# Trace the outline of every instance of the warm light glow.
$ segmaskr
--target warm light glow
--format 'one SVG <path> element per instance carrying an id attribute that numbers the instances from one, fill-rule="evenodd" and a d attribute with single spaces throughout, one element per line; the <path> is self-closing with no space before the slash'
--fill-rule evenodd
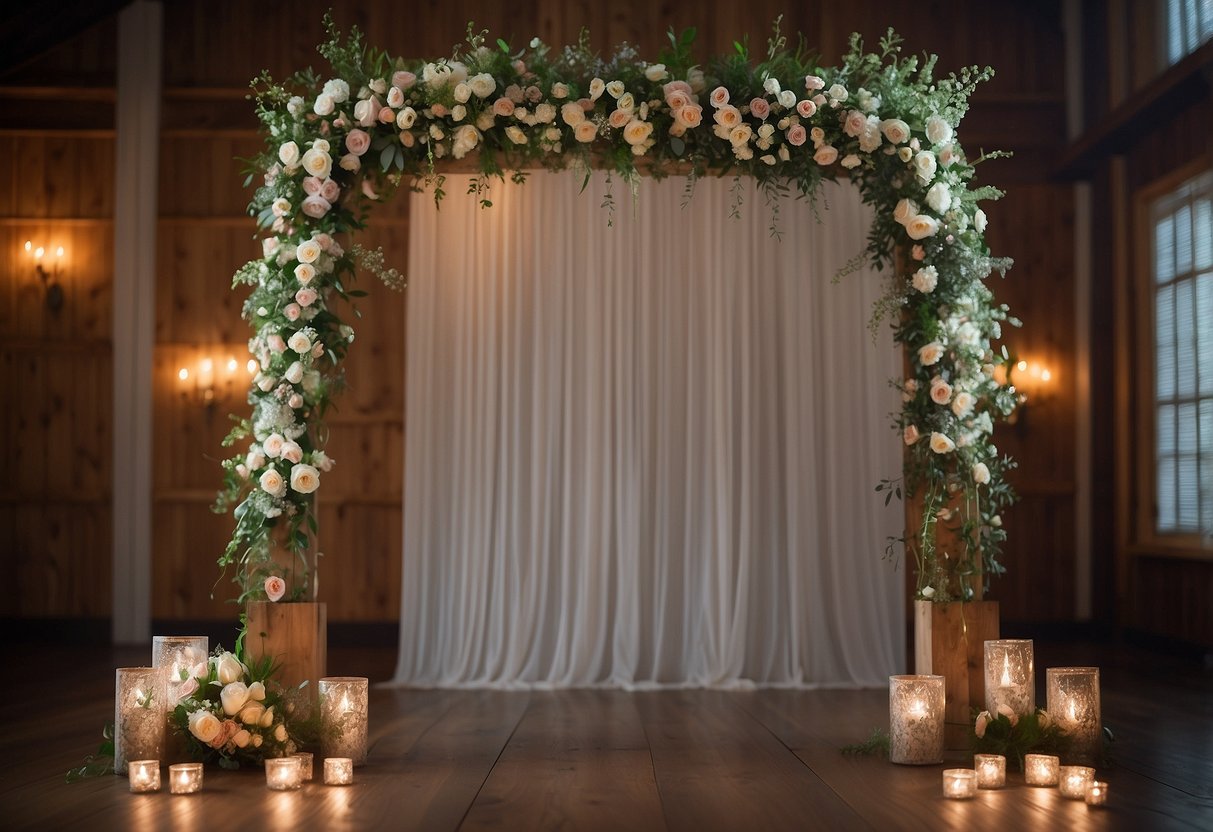
<path id="1" fill-rule="evenodd" d="M 1070 722 L 1078 722 L 1077 707 L 1075 699 L 1070 699 L 1067 704 L 1067 715 Z"/>
<path id="2" fill-rule="evenodd" d="M 257 362 L 253 359 L 249 359 L 246 365 L 246 368 L 249 374 L 254 374 L 257 372 L 258 366 Z"/>
<path id="3" fill-rule="evenodd" d="M 1013 685 L 1010 673 L 1009 654 L 1004 654 L 1004 666 L 1002 672 L 1001 680 L 1000 684 L 1005 687 Z"/>
<path id="4" fill-rule="evenodd" d="M 177 376 L 178 375 L 179 380 L 183 381 L 187 381 L 189 377 L 189 370 L 183 367 L 179 369 Z"/>
<path id="5" fill-rule="evenodd" d="M 61 259 L 64 255 L 64 248 L 60 245 L 56 250 L 56 257 Z"/>
<path id="6" fill-rule="evenodd" d="M 1047 369 L 1043 369 L 1041 373 L 1041 381 L 1047 382 L 1051 380 L 1052 376 L 1051 372 Z"/>
<path id="7" fill-rule="evenodd" d="M 44 256 L 45 250 L 43 247 L 39 246 L 34 250 L 34 256 L 36 260 L 40 260 Z"/>
<path id="8" fill-rule="evenodd" d="M 200 363 L 200 370 L 203 374 L 213 372 L 213 360 L 209 357 L 205 357 Z"/>
<path id="9" fill-rule="evenodd" d="M 352 710 L 352 706 L 349 697 L 348 692 L 344 692 L 342 698 L 340 705 L 340 710 L 345 714 L 349 714 Z"/>
<path id="10" fill-rule="evenodd" d="M 921 719 L 927 715 L 926 703 L 921 699 L 913 699 L 908 710 L 909 716 L 915 719 Z"/>
<path id="11" fill-rule="evenodd" d="M 1108 783 L 1101 781 L 1094 781 L 1088 788 L 1085 796 L 1085 800 L 1088 805 L 1100 806 L 1106 805 L 1108 789 Z"/>
<path id="12" fill-rule="evenodd" d="M 27 253 L 32 251 L 32 241 L 28 240 L 24 244 L 24 249 Z"/>
<path id="13" fill-rule="evenodd" d="M 1028 365 L 1026 361 L 1020 360 L 1016 365 L 1017 371 L 1022 372 L 1027 370 Z"/>
<path id="14" fill-rule="evenodd" d="M 227 372 L 230 374 L 234 374 L 238 367 L 238 363 L 235 357 L 229 357 L 227 364 Z"/>

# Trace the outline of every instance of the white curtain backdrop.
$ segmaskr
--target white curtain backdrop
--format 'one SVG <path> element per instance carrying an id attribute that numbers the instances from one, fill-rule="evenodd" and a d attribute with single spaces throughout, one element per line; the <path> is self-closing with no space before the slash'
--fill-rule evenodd
<path id="1" fill-rule="evenodd" d="M 614 227 L 608 227 L 606 174 L 596 174 L 583 194 L 579 174 L 535 173 L 523 187 L 496 183 L 488 210 L 467 194 L 468 177 L 449 176 L 439 211 L 427 195 L 413 196 L 410 219 L 404 539 L 400 647 L 395 683 L 419 686 L 547 687 L 691 685 L 883 686 L 904 664 L 904 574 L 881 558 L 888 536 L 901 534 L 901 505 L 885 506 L 873 486 L 900 471 L 899 437 L 888 426 L 901 362 L 887 333 L 875 344 L 866 324 L 882 278 L 866 271 L 832 283 L 837 268 L 863 249 L 871 218 L 851 186 L 826 186 L 819 224 L 807 202 L 788 200 L 782 204 L 782 243 L 768 236 L 770 213 L 746 181 L 740 221 L 730 218 L 732 178 L 701 180 L 685 209 L 684 178 L 641 182 L 637 200 L 616 180 Z"/>

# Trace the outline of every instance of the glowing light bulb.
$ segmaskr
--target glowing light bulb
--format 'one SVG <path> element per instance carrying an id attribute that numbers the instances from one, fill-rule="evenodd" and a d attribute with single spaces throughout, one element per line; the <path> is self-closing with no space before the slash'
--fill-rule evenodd
<path id="1" fill-rule="evenodd" d="M 32 251 L 33 246 L 32 245 L 32 241 L 28 240 L 24 244 L 24 249 L 27 253 Z"/>
<path id="2" fill-rule="evenodd" d="M 40 260 L 45 254 L 45 249 L 39 245 L 34 251 L 34 256 L 36 260 Z"/>
<path id="3" fill-rule="evenodd" d="M 233 357 L 229 357 L 226 367 L 229 374 L 234 374 L 238 368 L 238 364 L 237 360 Z"/>
<path id="4" fill-rule="evenodd" d="M 1016 365 L 1016 369 L 1021 372 L 1026 371 L 1028 366 L 1026 361 L 1020 360 Z"/>
<path id="5" fill-rule="evenodd" d="M 246 368 L 249 374 L 255 374 L 257 370 L 258 366 L 257 362 L 253 359 L 249 359 L 246 365 Z"/>
<path id="6" fill-rule="evenodd" d="M 183 367 L 179 369 L 177 376 L 178 375 L 179 380 L 184 381 L 188 380 L 189 376 L 189 370 Z"/>

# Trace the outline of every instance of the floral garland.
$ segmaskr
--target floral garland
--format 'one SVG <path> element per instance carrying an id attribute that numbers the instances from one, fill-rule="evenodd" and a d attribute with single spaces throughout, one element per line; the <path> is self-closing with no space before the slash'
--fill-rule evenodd
<path id="1" fill-rule="evenodd" d="M 337 243 L 365 225 L 369 206 L 403 182 L 443 198 L 445 179 L 437 170 L 439 159 L 478 159 L 479 172 L 470 189 L 486 207 L 489 177 L 525 181 L 529 167 L 605 169 L 631 187 L 640 175 L 686 174 L 689 196 L 698 177 L 711 173 L 754 177 L 773 215 L 772 235 L 778 236 L 778 202 L 788 193 L 813 199 L 822 180 L 846 176 L 876 212 L 867 249 L 843 273 L 865 262 L 888 270 L 887 291 L 873 314 L 873 327 L 888 319 L 911 358 L 908 377 L 897 382 L 905 404 L 893 419 L 907 446 L 904 479 L 886 480 L 876 490 L 915 499 L 922 523 L 905 539 L 890 542 L 890 556 L 902 545 L 916 566 L 918 598 L 942 601 L 973 598 L 980 577 L 1004 571 L 997 560 L 1005 535 L 998 512 L 1014 498 L 1004 476 L 1012 464 L 991 443 L 994 420 L 1012 413 L 1016 393 L 995 378 L 1008 353 L 991 348 L 1003 322 L 1016 323 L 983 282 L 993 271 L 1005 272 L 1011 261 L 991 257 L 983 237 L 987 219 L 978 202 L 1002 196 L 996 188 L 970 188 L 977 160 L 967 159 L 955 134 L 971 93 L 992 71 L 972 68 L 935 80 L 935 58 L 901 57 L 899 39 L 890 31 L 873 54 L 854 35 L 841 67 L 825 67 L 802 49 L 790 53 L 777 21 L 764 59 L 755 64 L 745 44 L 701 67 L 691 59 L 694 30 L 674 35 L 657 62 L 644 62 L 625 44 L 606 60 L 591 52 L 587 40 L 555 53 L 537 39 L 521 51 L 469 29 L 466 46 L 451 59 L 410 63 L 365 47 L 357 29 L 344 40 L 326 17 L 330 40 L 318 48 L 335 72 L 324 82 L 308 69 L 279 84 L 263 74 L 252 86 L 268 144 L 249 174 L 264 178 L 249 208 L 266 231 L 262 256 L 238 270 L 233 284 L 252 287 L 242 313 L 255 332 L 248 345 L 259 367 L 249 397 L 253 416 L 239 420 L 224 444 L 252 440 L 246 451 L 227 460 L 218 511 L 234 510 L 237 527 L 219 564 L 237 567 L 242 597 L 299 600 L 314 594 L 315 491 L 333 463 L 324 453 L 324 414 L 342 382 L 340 363 L 355 335 L 333 306 L 366 293 L 350 290 L 358 266 L 401 289 L 401 274 L 384 266 L 383 253 Z M 937 543 L 941 527 L 950 529 L 956 550 Z"/>

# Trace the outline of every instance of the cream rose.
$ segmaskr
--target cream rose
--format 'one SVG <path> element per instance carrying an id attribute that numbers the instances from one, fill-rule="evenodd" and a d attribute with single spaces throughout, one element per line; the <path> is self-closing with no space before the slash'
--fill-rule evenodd
<path id="1" fill-rule="evenodd" d="M 297 443 L 293 441 L 289 441 L 284 444 L 282 454 L 282 458 L 287 461 L 294 463 L 302 461 L 303 452 L 301 446 Z"/>
<path id="2" fill-rule="evenodd" d="M 264 706 L 248 697 L 246 692 L 246 702 L 239 712 L 239 720 L 246 725 L 254 725 L 258 724 L 265 710 Z"/>
<path id="3" fill-rule="evenodd" d="M 719 86 L 712 91 L 709 97 L 709 101 L 713 107 L 718 109 L 723 107 L 729 103 L 730 97 L 729 91 L 724 86 Z"/>
<path id="4" fill-rule="evenodd" d="M 278 433 L 271 433 L 262 444 L 263 449 L 266 456 L 272 458 L 280 457 L 285 441 L 284 437 Z"/>
<path id="5" fill-rule="evenodd" d="M 274 738 L 279 742 L 284 742 L 287 740 L 288 736 L 287 732 L 283 724 L 279 724 L 274 731 Z"/>
<path id="6" fill-rule="evenodd" d="M 674 112 L 676 123 L 688 129 L 692 129 L 699 126 L 702 122 L 702 106 L 692 103 L 683 106 Z"/>
<path id="7" fill-rule="evenodd" d="M 574 128 L 586 120 L 585 113 L 580 104 L 576 102 L 567 102 L 560 108 L 560 115 L 564 123 Z"/>
<path id="8" fill-rule="evenodd" d="M 971 412 L 976 402 L 975 396 L 969 392 L 961 391 L 956 394 L 952 402 L 952 412 L 959 418 L 966 418 Z"/>
<path id="9" fill-rule="evenodd" d="M 914 240 L 920 240 L 932 236 L 938 231 L 939 225 L 938 220 L 928 215 L 920 214 L 909 219 L 905 224 L 906 231 L 909 237 Z"/>
<path id="10" fill-rule="evenodd" d="M 314 147 L 303 154 L 301 164 L 308 173 L 321 179 L 329 178 L 332 168 L 332 158 L 327 150 L 320 150 Z"/>
<path id="11" fill-rule="evenodd" d="M 291 488 L 298 493 L 306 494 L 314 492 L 319 487 L 319 471 L 314 467 L 307 464 L 297 464 L 292 467 L 291 474 Z"/>
<path id="12" fill-rule="evenodd" d="M 927 203 L 933 211 L 941 215 L 947 211 L 952 203 L 952 199 L 950 190 L 946 184 L 942 182 L 936 182 L 928 191 L 926 199 Z"/>
<path id="13" fill-rule="evenodd" d="M 266 708 L 261 717 L 260 726 L 267 728 L 273 724 L 274 714 L 274 707 L 272 706 Z"/>
<path id="14" fill-rule="evenodd" d="M 578 124 L 574 129 L 574 136 L 577 141 L 583 143 L 589 143 L 593 141 L 597 135 L 597 127 L 593 122 L 586 120 Z"/>
<path id="15" fill-rule="evenodd" d="M 984 738 L 989 723 L 991 718 L 988 711 L 983 711 L 978 714 L 975 722 L 974 733 L 979 738 Z"/>
<path id="16" fill-rule="evenodd" d="M 528 143 L 528 139 L 525 133 L 520 128 L 515 125 L 511 125 L 506 128 L 506 135 L 514 144 L 523 145 Z"/>
<path id="17" fill-rule="evenodd" d="M 300 263 L 309 264 L 314 263 L 321 255 L 322 249 L 319 243 L 314 240 L 308 240 L 300 244 L 296 249 L 295 254 L 296 258 Z"/>
<path id="18" fill-rule="evenodd" d="M 617 99 L 625 93 L 625 85 L 620 81 L 616 80 L 612 80 L 606 84 L 605 90 L 613 99 Z"/>
<path id="19" fill-rule="evenodd" d="M 887 119 L 880 122 L 880 128 L 886 139 L 892 144 L 899 145 L 907 141 L 910 136 L 910 130 L 908 124 L 904 121 L 900 119 Z"/>
<path id="20" fill-rule="evenodd" d="M 903 432 L 903 441 L 906 446 L 911 446 L 918 442 L 921 437 L 918 428 L 914 425 L 907 425 Z"/>
<path id="21" fill-rule="evenodd" d="M 261 475 L 259 479 L 259 485 L 265 492 L 275 497 L 280 497 L 284 495 L 286 491 L 286 483 L 282 476 L 275 468 L 272 467 L 265 470 Z"/>
<path id="22" fill-rule="evenodd" d="M 250 699 L 260 702 L 264 700 L 266 696 L 266 691 L 263 683 L 259 681 L 251 683 L 248 687 Z"/>
<path id="23" fill-rule="evenodd" d="M 937 285 L 938 273 L 935 267 L 931 266 L 924 266 L 916 271 L 912 278 L 912 284 L 914 289 L 924 294 L 933 292 Z"/>
<path id="24" fill-rule="evenodd" d="M 947 382 L 941 379 L 937 379 L 932 382 L 930 390 L 930 397 L 936 404 L 945 405 L 951 401 L 953 390 L 952 386 Z"/>
<path id="25" fill-rule="evenodd" d="M 234 681 L 225 685 L 220 692 L 220 699 L 225 715 L 233 716 L 241 712 L 249 698 L 247 686 L 243 683 L 238 681 Z"/>
<path id="26" fill-rule="evenodd" d="M 492 75 L 487 73 L 481 73 L 468 80 L 468 86 L 472 94 L 479 98 L 484 99 L 491 95 L 496 89 L 496 82 Z"/>
<path id="27" fill-rule="evenodd" d="M 300 151 L 296 142 L 292 141 L 288 141 L 280 146 L 278 153 L 278 158 L 286 168 L 290 168 L 299 164 L 300 158 Z"/>
<path id="28" fill-rule="evenodd" d="M 907 198 L 902 198 L 895 207 L 894 212 L 894 220 L 900 224 L 904 225 L 912 218 L 918 214 L 919 210 L 918 205 L 913 201 Z"/>
<path id="29" fill-rule="evenodd" d="M 213 714 L 205 710 L 196 710 L 188 716 L 188 729 L 201 743 L 209 743 L 220 733 L 222 725 L 220 720 Z"/>
<path id="30" fill-rule="evenodd" d="M 978 484 L 988 484 L 991 478 L 991 474 L 988 466 L 984 463 L 978 462 L 972 466 L 972 476 L 974 481 Z"/>
<path id="31" fill-rule="evenodd" d="M 348 133 L 345 139 L 345 145 L 347 150 L 357 156 L 361 156 L 369 149 L 371 141 L 369 134 L 362 130 L 355 128 Z"/>
<path id="32" fill-rule="evenodd" d="M 939 432 L 933 432 L 931 435 L 930 444 L 931 450 L 937 454 L 944 454 L 955 450 L 955 443 L 947 436 Z"/>
<path id="33" fill-rule="evenodd" d="M 596 77 L 591 80 L 589 87 L 589 93 L 591 101 L 596 101 L 603 93 L 605 89 L 605 82 L 600 78 Z"/>
<path id="34" fill-rule="evenodd" d="M 663 80 L 668 77 L 668 73 L 666 65 L 659 63 L 648 65 L 644 71 L 645 78 L 651 82 L 658 82 Z"/>
<path id="35" fill-rule="evenodd" d="M 975 230 L 979 233 L 983 233 L 986 229 L 988 220 L 986 214 L 982 209 L 978 208 L 975 212 L 973 221 Z"/>
<path id="36" fill-rule="evenodd" d="M 928 150 L 921 150 L 913 157 L 913 164 L 920 181 L 925 184 L 931 181 L 934 176 L 937 169 L 937 161 L 934 153 Z"/>
<path id="37" fill-rule="evenodd" d="M 943 357 L 944 349 L 942 345 L 937 342 L 932 342 L 919 349 L 918 356 L 920 363 L 924 366 L 931 366 L 937 363 Z"/>
<path id="38" fill-rule="evenodd" d="M 298 331 L 291 336 L 288 340 L 288 347 L 299 355 L 304 355 L 311 351 L 312 344 L 308 336 L 302 331 Z"/>
<path id="39" fill-rule="evenodd" d="M 839 153 L 837 149 L 830 145 L 824 145 L 818 149 L 814 155 L 814 160 L 819 164 L 823 166 L 827 166 L 834 163 L 838 158 Z"/>

